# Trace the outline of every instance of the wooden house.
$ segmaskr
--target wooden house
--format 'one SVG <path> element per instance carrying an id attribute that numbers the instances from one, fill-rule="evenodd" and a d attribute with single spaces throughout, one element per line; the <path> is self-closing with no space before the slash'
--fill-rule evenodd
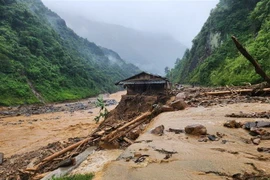
<path id="1" fill-rule="evenodd" d="M 143 94 L 147 95 L 148 94 L 155 94 L 160 92 L 164 92 L 166 89 L 170 89 L 170 84 L 167 78 L 151 74 L 145 72 L 141 72 L 141 73 L 115 83 L 115 85 L 123 85 L 127 90 L 127 95 Z"/>

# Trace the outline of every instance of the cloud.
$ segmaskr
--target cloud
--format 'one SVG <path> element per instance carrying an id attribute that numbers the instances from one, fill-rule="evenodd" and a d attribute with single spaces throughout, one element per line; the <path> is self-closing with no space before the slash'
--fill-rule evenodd
<path id="1" fill-rule="evenodd" d="M 135 0 L 82 0 L 42 0 L 44 4 L 57 13 L 62 17 L 67 13 L 93 20 L 114 24 L 116 24 L 143 31 L 168 33 L 188 46 L 191 46 L 191 41 L 197 34 L 208 17 L 212 8 L 214 8 L 218 2 L 218 0 Z"/>

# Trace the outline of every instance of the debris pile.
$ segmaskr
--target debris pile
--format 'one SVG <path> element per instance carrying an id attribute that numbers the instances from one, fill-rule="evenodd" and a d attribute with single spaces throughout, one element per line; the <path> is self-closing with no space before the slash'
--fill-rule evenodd
<path id="1" fill-rule="evenodd" d="M 259 145 L 261 142 L 261 140 L 270 140 L 270 132 L 266 129 L 264 128 L 270 127 L 270 122 L 261 121 L 249 122 L 244 123 L 236 122 L 235 120 L 231 120 L 224 123 L 225 128 L 226 127 L 231 128 L 243 128 L 249 131 L 249 133 L 252 137 L 251 136 L 250 141 L 255 145 Z M 262 152 L 266 149 L 264 148 L 260 149 L 257 150 L 260 152 Z M 249 141 L 248 141 L 245 143 L 249 143 Z M 228 117 L 227 114 L 226 116 Z"/>

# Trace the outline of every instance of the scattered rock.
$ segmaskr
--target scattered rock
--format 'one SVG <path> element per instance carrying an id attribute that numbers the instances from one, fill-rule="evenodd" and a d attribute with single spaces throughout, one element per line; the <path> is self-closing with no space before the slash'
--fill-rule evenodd
<path id="1" fill-rule="evenodd" d="M 128 137 L 132 140 L 136 140 L 139 136 L 142 130 L 140 129 L 136 129 L 128 133 Z"/>
<path id="2" fill-rule="evenodd" d="M 260 121 L 256 121 L 254 122 L 249 122 L 245 123 L 245 129 L 248 129 L 249 130 L 253 127 L 257 128 L 270 127 L 270 122 Z"/>
<path id="3" fill-rule="evenodd" d="M 172 157 L 172 154 L 166 154 L 164 158 L 164 159 L 168 159 Z"/>
<path id="4" fill-rule="evenodd" d="M 251 138 L 252 143 L 256 145 L 259 145 L 261 140 L 260 138 Z"/>
<path id="5" fill-rule="evenodd" d="M 149 157 L 149 155 L 141 155 L 141 156 L 137 158 L 134 162 L 136 163 L 140 163 L 144 161 L 146 158 L 147 157 Z"/>
<path id="6" fill-rule="evenodd" d="M 263 135 L 260 137 L 262 141 L 263 140 L 270 140 L 270 133 L 268 131 L 267 134 Z"/>
<path id="7" fill-rule="evenodd" d="M 174 132 L 176 134 L 184 133 L 185 131 L 182 129 L 178 129 L 168 128 L 170 129 L 166 131 L 170 132 Z"/>
<path id="8" fill-rule="evenodd" d="M 207 136 L 209 140 L 213 141 L 217 141 L 221 138 L 214 136 L 216 135 L 209 135 Z"/>
<path id="9" fill-rule="evenodd" d="M 165 126 L 161 125 L 155 128 L 156 129 L 151 130 L 151 133 L 157 135 L 162 136 L 164 132 L 164 127 Z"/>
<path id="10" fill-rule="evenodd" d="M 233 113 L 231 114 L 227 114 L 226 117 L 230 117 L 245 118 L 265 118 L 270 119 L 270 111 L 267 112 L 263 111 L 265 112 L 261 112 L 245 113 L 241 112 L 238 114 Z"/>
<path id="11" fill-rule="evenodd" d="M 225 140 L 221 140 L 223 141 L 220 143 L 225 144 L 229 141 Z"/>
<path id="12" fill-rule="evenodd" d="M 152 147 L 154 150 L 162 154 L 175 154 L 179 152 L 173 151 L 169 151 L 162 148 L 163 149 L 158 149 L 154 147 Z"/>
<path id="13" fill-rule="evenodd" d="M 239 122 L 234 121 L 236 120 L 231 120 L 229 121 L 228 121 L 225 123 L 224 124 L 225 127 L 232 128 L 240 128 L 242 124 Z"/>
<path id="14" fill-rule="evenodd" d="M 185 131 L 187 134 L 196 135 L 205 135 L 207 134 L 207 130 L 205 126 L 199 124 L 195 124 L 193 125 L 189 125 L 185 127 Z"/>
<path id="15" fill-rule="evenodd" d="M 218 132 L 216 132 L 216 134 L 219 138 L 223 138 L 225 135 L 225 134 Z"/>
<path id="16" fill-rule="evenodd" d="M 261 128 L 251 127 L 250 129 L 250 133 L 249 134 L 253 136 L 264 135 L 268 132 L 267 131 Z"/>
<path id="17" fill-rule="evenodd" d="M 105 106 L 117 105 L 119 103 L 114 99 L 107 99 L 109 100 L 104 100 Z"/>
<path id="18" fill-rule="evenodd" d="M 169 105 L 172 107 L 177 110 L 183 110 L 188 106 L 186 102 L 183 100 L 176 100 L 178 101 L 174 101 Z"/>
<path id="19" fill-rule="evenodd" d="M 4 159 L 4 154 L 0 152 L 0 165 L 3 163 Z"/>
<path id="20" fill-rule="evenodd" d="M 70 158 L 66 159 L 62 161 L 58 164 L 58 167 L 65 167 L 72 166 L 76 164 L 76 159 L 74 158 Z"/>
<path id="21" fill-rule="evenodd" d="M 270 148 L 262 147 L 258 147 L 257 150 L 259 152 L 263 152 L 270 153 Z"/>
<path id="22" fill-rule="evenodd" d="M 207 142 L 208 140 L 207 136 L 201 136 L 199 140 L 197 141 L 200 142 Z"/>

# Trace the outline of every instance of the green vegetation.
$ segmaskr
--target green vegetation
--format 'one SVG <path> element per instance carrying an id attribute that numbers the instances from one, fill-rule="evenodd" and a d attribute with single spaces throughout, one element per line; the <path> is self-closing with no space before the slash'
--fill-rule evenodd
<path id="1" fill-rule="evenodd" d="M 106 118 L 108 114 L 108 112 L 109 112 L 105 106 L 105 104 L 102 96 L 99 96 L 97 99 L 96 103 L 95 104 L 97 105 L 95 106 L 100 108 L 99 115 L 94 118 L 94 119 L 96 122 L 97 123 L 99 122 L 100 118 Z"/>
<path id="2" fill-rule="evenodd" d="M 262 81 L 261 77 L 256 74 L 253 67 L 237 50 L 231 38 L 232 35 L 236 36 L 239 40 L 246 48 L 254 58 L 258 60 L 264 70 L 270 75 L 270 0 L 240 0 L 236 1 L 232 0 L 220 0 L 220 1 L 216 8 L 211 12 L 210 16 L 200 32 L 194 40 L 191 50 L 187 50 L 183 58 L 177 60 L 175 66 L 167 75 L 173 82 L 207 85 L 240 85 L 248 82 L 253 83 L 257 83 Z"/>
<path id="3" fill-rule="evenodd" d="M 101 48 L 85 39 L 78 36 L 70 29 L 66 26 L 65 22 L 56 14 L 45 7 L 40 0 L 0 0 L 0 9 L 1 13 L 0 18 L 0 78 L 1 82 L 0 87 L 0 105 L 10 105 L 39 103 L 39 101 L 32 92 L 29 82 L 31 83 L 35 91 L 41 95 L 46 102 L 60 101 L 72 99 L 78 99 L 96 95 L 102 92 L 112 92 L 118 90 L 114 83 L 120 80 L 139 72 L 138 68 L 131 64 L 127 64 L 118 56 L 115 61 L 110 61 L 106 52 Z"/>
<path id="4" fill-rule="evenodd" d="M 65 177 L 56 178 L 52 178 L 52 180 L 92 180 L 94 176 L 93 174 L 83 174 L 85 175 L 77 174 L 79 175 L 63 176 Z"/>

